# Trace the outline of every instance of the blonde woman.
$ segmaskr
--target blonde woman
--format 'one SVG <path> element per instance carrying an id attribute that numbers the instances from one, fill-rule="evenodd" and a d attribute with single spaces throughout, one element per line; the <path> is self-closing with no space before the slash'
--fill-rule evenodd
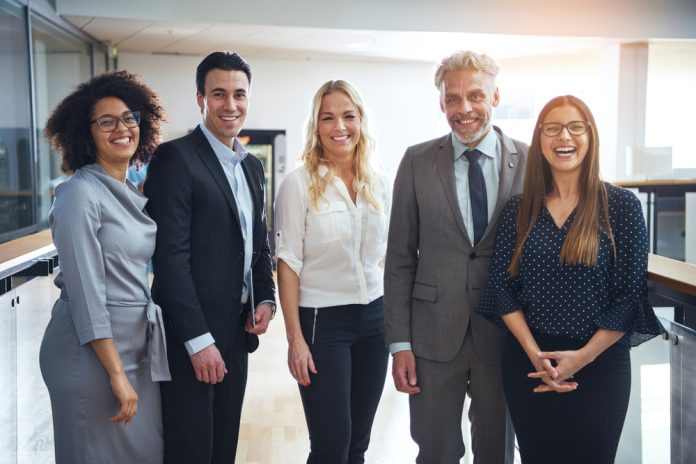
<path id="1" fill-rule="evenodd" d="M 494 252 L 490 282 L 477 311 L 510 330 L 503 358 L 503 387 L 517 437 L 523 464 L 555 462 L 613 464 L 628 405 L 631 380 L 629 348 L 664 332 L 647 299 L 647 234 L 640 203 L 632 192 L 602 182 L 599 173 L 599 141 L 594 118 L 585 103 L 572 95 L 553 98 L 543 109 L 537 122 L 528 156 L 523 194 L 512 198 L 501 215 Z"/>
<path id="2" fill-rule="evenodd" d="M 363 463 L 373 421 L 385 380 L 388 356 L 384 335 L 382 262 L 385 255 L 390 201 L 390 185 L 369 166 L 373 143 L 368 133 L 364 106 L 356 89 L 344 80 L 326 82 L 314 96 L 301 167 L 289 173 L 280 187 L 275 207 L 276 243 L 279 293 L 289 343 L 288 364 L 291 374 L 299 384 L 311 442 L 308 463 Z"/>

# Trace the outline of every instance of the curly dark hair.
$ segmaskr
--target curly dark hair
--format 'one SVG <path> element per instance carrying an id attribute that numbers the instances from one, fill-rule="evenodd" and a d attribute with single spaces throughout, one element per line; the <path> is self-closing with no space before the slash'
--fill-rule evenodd
<path id="1" fill-rule="evenodd" d="M 141 119 L 139 144 L 131 160 L 131 164 L 142 164 L 148 161 L 161 140 L 161 132 L 160 123 L 165 121 L 165 113 L 157 94 L 134 74 L 124 70 L 102 73 L 81 84 L 57 105 L 47 122 L 44 133 L 53 148 L 62 154 L 62 170 L 69 174 L 83 166 L 96 162 L 96 147 L 90 130 L 93 109 L 98 101 L 107 97 L 114 97 L 120 99 L 133 111 L 140 111 Z"/>

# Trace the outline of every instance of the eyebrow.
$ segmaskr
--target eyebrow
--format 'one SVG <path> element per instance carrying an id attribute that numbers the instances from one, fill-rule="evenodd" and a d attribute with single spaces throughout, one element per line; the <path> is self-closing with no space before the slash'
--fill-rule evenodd
<path id="1" fill-rule="evenodd" d="M 120 115 L 116 115 L 109 113 L 104 113 L 100 115 L 95 117 L 95 119 L 105 117 L 121 117 L 127 114 L 127 113 L 131 113 L 134 111 L 130 110 L 124 110 Z"/>
<path id="2" fill-rule="evenodd" d="M 211 90 L 210 89 L 210 93 L 217 92 L 227 92 L 227 89 L 218 87 Z M 244 88 L 238 88 L 232 91 L 235 93 L 241 92 L 246 94 L 247 92 L 248 91 Z"/>

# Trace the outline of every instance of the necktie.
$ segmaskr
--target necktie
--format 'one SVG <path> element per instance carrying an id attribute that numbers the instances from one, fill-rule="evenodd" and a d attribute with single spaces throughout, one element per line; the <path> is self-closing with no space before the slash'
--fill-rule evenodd
<path id="1" fill-rule="evenodd" d="M 464 154 L 467 158 L 469 162 L 468 174 L 469 186 L 469 192 L 474 228 L 474 245 L 476 245 L 482 237 L 487 225 L 488 219 L 488 214 L 487 195 L 485 182 L 481 166 L 479 162 L 481 155 L 479 150 L 474 149 L 472 150 L 466 150 Z"/>

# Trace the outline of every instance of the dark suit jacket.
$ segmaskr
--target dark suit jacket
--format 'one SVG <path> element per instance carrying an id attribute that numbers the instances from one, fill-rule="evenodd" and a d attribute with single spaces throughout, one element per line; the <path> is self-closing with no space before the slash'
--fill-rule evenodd
<path id="1" fill-rule="evenodd" d="M 385 271 L 385 291 L 384 300 L 387 343 L 410 342 L 415 356 L 438 361 L 450 361 L 458 353 L 470 324 L 475 350 L 483 359 L 498 364 L 502 356 L 504 333 L 474 311 L 487 285 L 498 217 L 511 195 L 522 192 L 523 176 L 527 154 L 527 146 L 504 135 L 498 128 L 494 127 L 500 142 L 502 155 L 500 166 L 499 189 L 495 210 L 484 234 L 476 247 L 470 243 L 459 207 L 455 185 L 453 148 L 451 134 L 408 148 L 401 162 L 395 181 Z"/>
<path id="2" fill-rule="evenodd" d="M 236 205 L 231 188 L 218 159 L 200 128 L 196 128 L 192 133 L 159 146 L 150 164 L 144 190 L 149 200 L 146 210 L 158 225 L 156 248 L 153 258 L 154 271 L 153 298 L 162 307 L 167 335 L 183 343 L 207 332 L 212 334 L 220 351 L 225 352 L 238 328 L 243 285 L 244 243 Z M 264 201 L 264 175 L 262 162 L 250 155 L 241 163 L 251 191 L 254 207 L 252 270 L 255 301 L 274 300 L 275 290 L 272 275 L 272 266 L 268 242 Z M 259 345 L 255 335 L 249 346 Z"/>

